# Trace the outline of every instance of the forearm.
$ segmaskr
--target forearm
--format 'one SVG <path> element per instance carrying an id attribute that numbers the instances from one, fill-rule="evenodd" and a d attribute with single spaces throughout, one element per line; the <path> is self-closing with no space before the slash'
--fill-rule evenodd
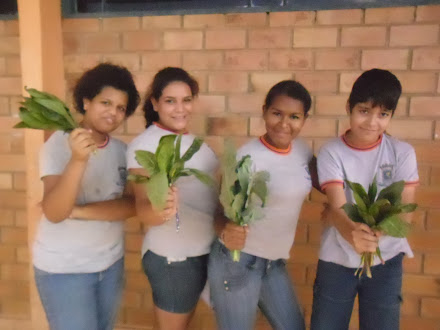
<path id="1" fill-rule="evenodd" d="M 150 226 L 157 226 L 161 225 L 167 221 L 164 217 L 154 210 L 151 204 L 148 200 L 144 199 L 145 200 L 136 200 L 135 206 L 136 214 L 140 221 Z"/>
<path id="2" fill-rule="evenodd" d="M 45 192 L 42 203 L 43 212 L 48 220 L 52 222 L 60 222 L 69 217 L 75 204 L 76 199 L 79 192 L 82 179 L 87 163 L 85 162 L 70 160 L 64 171 L 50 191 Z"/>
<path id="3" fill-rule="evenodd" d="M 346 216 L 345 212 L 341 209 L 340 208 L 336 209 L 332 209 L 332 218 L 331 223 L 337 230 L 345 240 L 349 242 L 352 246 L 354 244 L 352 232 L 356 227 L 354 222 Z"/>
<path id="4" fill-rule="evenodd" d="M 214 228 L 217 236 L 220 237 L 229 219 L 224 216 L 223 211 L 220 207 L 216 210 L 214 217 Z"/>
<path id="5" fill-rule="evenodd" d="M 119 199 L 104 201 L 82 205 L 83 206 L 75 206 L 71 214 L 71 218 L 86 220 L 118 221 L 124 220 L 131 217 L 136 216 L 135 202 L 133 197 L 126 196 Z"/>

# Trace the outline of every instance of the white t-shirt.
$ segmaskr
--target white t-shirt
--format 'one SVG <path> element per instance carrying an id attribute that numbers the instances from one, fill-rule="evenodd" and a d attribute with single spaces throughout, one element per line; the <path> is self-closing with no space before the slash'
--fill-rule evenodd
<path id="1" fill-rule="evenodd" d="M 413 147 L 407 143 L 398 140 L 385 134 L 374 144 L 364 149 L 354 148 L 347 143 L 344 136 L 331 140 L 321 148 L 317 158 L 319 179 L 321 187 L 324 191 L 327 184 L 343 184 L 346 197 L 348 203 L 355 203 L 352 192 L 349 187 L 344 184 L 344 180 L 360 183 L 367 190 L 376 175 L 378 187 L 378 193 L 384 188 L 397 181 L 403 180 L 409 185 L 418 183 L 417 161 Z M 340 234 L 335 227 L 329 227 L 322 233 L 320 256 L 321 260 L 335 263 L 352 268 L 358 267 L 360 263 L 360 256 L 354 249 Z M 388 236 L 382 236 L 379 241 L 379 245 L 383 259 L 388 260 L 402 252 L 412 258 L 413 254 L 406 238 L 396 238 Z M 380 263 L 379 257 L 375 257 L 374 266 Z"/>
<path id="2" fill-rule="evenodd" d="M 269 171 L 270 179 L 268 183 L 268 197 L 266 205 L 262 210 L 264 215 L 262 219 L 255 221 L 249 225 L 249 231 L 243 251 L 249 254 L 272 260 L 289 258 L 289 252 L 293 243 L 300 211 L 303 203 L 312 186 L 310 173 L 308 165 L 313 155 L 308 145 L 302 139 L 297 138 L 292 142 L 291 149 L 283 151 L 273 148 L 261 138 L 252 140 L 240 148 L 237 154 L 239 160 L 243 155 L 250 155 L 255 171 Z"/>
<path id="3" fill-rule="evenodd" d="M 151 226 L 143 239 L 142 254 L 149 250 L 161 256 L 171 259 L 180 260 L 209 253 L 214 237 L 213 217 L 218 199 L 215 189 L 202 183 L 193 176 L 179 178 L 175 184 L 178 189 L 179 199 L 178 212 L 180 220 L 180 229 L 177 233 L 174 218 L 158 226 Z M 156 125 L 151 125 L 130 143 L 127 152 L 127 169 L 133 169 L 142 168 L 135 159 L 135 151 L 140 149 L 155 153 L 161 136 L 175 134 Z M 218 161 L 214 153 L 207 145 L 203 144 L 200 149 L 190 160 L 185 163 L 185 168 L 195 168 L 213 176 L 218 166 Z M 185 133 L 182 137 L 181 146 L 181 156 L 189 148 L 195 137 Z"/>
<path id="4" fill-rule="evenodd" d="M 88 273 L 101 271 L 107 268 L 122 257 L 124 252 L 123 231 L 123 221 L 96 221 L 73 219 L 67 219 L 58 223 L 51 222 L 43 215 L 38 227 L 36 238 L 33 247 L 33 262 L 36 267 L 47 272 L 60 273 Z M 80 191 L 76 200 L 77 205 L 120 198 L 123 192 L 126 180 L 126 171 L 125 154 L 126 146 L 123 142 L 110 137 L 108 144 L 90 156 L 81 184 Z M 58 131 L 53 134 L 44 145 L 40 154 L 40 177 L 62 174 L 71 157 L 71 150 L 68 143 L 68 134 Z"/>

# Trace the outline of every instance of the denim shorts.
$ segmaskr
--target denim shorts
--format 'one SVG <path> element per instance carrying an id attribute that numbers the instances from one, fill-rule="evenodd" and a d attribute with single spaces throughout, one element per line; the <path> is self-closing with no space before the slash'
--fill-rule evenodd
<path id="1" fill-rule="evenodd" d="M 196 306 L 207 279 L 207 269 L 208 255 L 204 255 L 195 257 L 189 257 L 183 261 L 170 261 L 165 257 L 160 256 L 149 250 L 144 255 L 142 261 L 143 269 L 149 280 L 152 290 L 154 304 L 159 308 L 166 311 L 174 313 L 190 313 Z"/>

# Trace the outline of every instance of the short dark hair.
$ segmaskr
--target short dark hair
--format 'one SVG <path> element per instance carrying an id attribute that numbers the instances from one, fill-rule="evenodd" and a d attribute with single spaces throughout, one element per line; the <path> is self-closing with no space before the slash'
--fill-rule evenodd
<path id="1" fill-rule="evenodd" d="M 151 100 L 153 97 L 157 101 L 161 96 L 163 91 L 170 83 L 175 82 L 182 82 L 188 85 L 191 91 L 193 97 L 198 95 L 199 91 L 199 87 L 198 83 L 188 72 L 181 68 L 175 67 L 167 67 L 157 72 L 146 94 L 145 102 L 143 107 L 144 115 L 146 122 L 146 127 L 148 127 L 154 122 L 159 120 L 159 115 L 154 109 Z"/>
<path id="2" fill-rule="evenodd" d="M 79 79 L 74 88 L 73 94 L 74 100 L 74 105 L 77 111 L 83 114 L 85 113 L 83 99 L 91 100 L 102 91 L 103 88 L 108 87 L 112 87 L 127 93 L 128 97 L 128 102 L 125 116 L 128 117 L 133 114 L 140 101 L 139 94 L 137 90 L 131 73 L 124 67 L 108 63 L 101 63 L 84 73 Z"/>
<path id="3" fill-rule="evenodd" d="M 357 79 L 353 85 L 348 101 L 350 113 L 357 103 L 372 102 L 373 107 L 378 106 L 384 107 L 385 109 L 390 110 L 394 113 L 399 99 L 402 92 L 402 87 L 400 82 L 395 75 L 389 71 L 375 68 L 364 72 Z"/>
<path id="4" fill-rule="evenodd" d="M 304 115 L 306 115 L 310 109 L 311 105 L 311 97 L 309 93 L 305 87 L 300 83 L 294 80 L 286 80 L 278 83 L 273 86 L 269 91 L 266 96 L 263 109 L 266 110 L 271 106 L 277 96 L 284 95 L 302 102 L 304 110 Z"/>

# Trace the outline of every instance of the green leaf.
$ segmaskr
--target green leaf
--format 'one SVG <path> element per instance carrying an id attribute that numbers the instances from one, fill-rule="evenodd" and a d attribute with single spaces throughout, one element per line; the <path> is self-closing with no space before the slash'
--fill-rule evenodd
<path id="1" fill-rule="evenodd" d="M 405 213 L 409 213 L 415 211 L 418 206 L 418 205 L 414 203 L 411 203 L 407 204 L 403 204 L 399 205 L 400 212 Z"/>
<path id="2" fill-rule="evenodd" d="M 184 154 L 181 159 L 184 163 L 185 162 L 191 159 L 191 158 L 201 147 L 203 143 L 203 139 L 198 137 L 196 137 L 193 141 L 191 145 L 188 149 Z"/>
<path id="3" fill-rule="evenodd" d="M 377 225 L 377 229 L 381 230 L 383 232 L 387 235 L 394 237 L 402 238 L 407 236 L 409 232 L 410 228 L 410 224 L 403 220 L 397 215 L 393 215 L 389 217 L 388 217 L 382 221 Z"/>
<path id="4" fill-rule="evenodd" d="M 270 174 L 266 171 L 259 171 L 253 175 L 252 185 L 250 194 L 256 194 L 260 199 L 262 203 L 262 207 L 264 207 L 266 202 L 268 193 L 267 182 L 268 182 L 270 178 Z"/>
<path id="5" fill-rule="evenodd" d="M 208 186 L 212 187 L 216 187 L 216 181 L 209 175 L 202 171 L 195 169 L 190 168 L 185 170 L 191 174 L 192 175 L 193 175 L 200 181 Z"/>
<path id="6" fill-rule="evenodd" d="M 240 194 L 234 196 L 234 199 L 231 206 L 233 211 L 235 215 L 232 220 L 234 221 L 234 219 L 236 223 L 240 225 L 243 225 L 242 220 L 242 213 L 246 199 L 245 201 L 245 195 L 244 193 L 240 193 Z"/>
<path id="7" fill-rule="evenodd" d="M 376 225 L 376 221 L 375 221 L 374 217 L 367 212 L 359 208 L 359 212 L 364 221 L 369 227 L 374 227 L 372 226 Z"/>
<path id="8" fill-rule="evenodd" d="M 367 193 L 361 184 L 352 182 L 345 180 L 345 181 L 350 188 L 353 192 L 353 195 L 357 205 L 363 210 L 365 211 L 367 210 L 367 206 L 369 206 L 369 201 Z"/>
<path id="9" fill-rule="evenodd" d="M 13 126 L 13 128 L 32 128 L 28 126 L 25 122 L 22 121 Z"/>
<path id="10" fill-rule="evenodd" d="M 132 181 L 138 184 L 146 183 L 147 182 L 149 178 L 145 176 L 141 175 L 133 174 L 131 174 L 127 176 L 127 180 Z"/>
<path id="11" fill-rule="evenodd" d="M 62 103 L 62 102 L 59 98 L 52 94 L 46 92 L 40 91 L 37 90 L 33 88 L 29 88 L 25 87 L 25 90 L 29 93 L 31 97 L 35 98 L 50 99 L 57 101 Z"/>
<path id="12" fill-rule="evenodd" d="M 155 155 L 151 152 L 143 150 L 136 150 L 135 153 L 135 158 L 139 165 L 140 165 L 145 169 L 149 176 L 156 174 L 159 170 Z"/>
<path id="13" fill-rule="evenodd" d="M 377 219 L 380 211 L 382 207 L 386 205 L 390 205 L 389 201 L 385 199 L 381 199 L 379 200 L 378 200 L 371 205 L 368 211 L 368 213 L 376 219 Z"/>
<path id="14" fill-rule="evenodd" d="M 171 169 L 168 176 L 169 178 L 170 184 L 174 184 L 179 177 L 184 175 L 182 172 L 184 168 L 184 164 L 180 159 L 179 161 L 175 161 L 171 168 Z"/>
<path id="15" fill-rule="evenodd" d="M 72 126 L 76 126 L 76 124 L 73 120 L 69 113 L 67 112 L 66 108 L 62 102 L 56 100 L 50 99 L 35 98 L 34 100 L 41 105 L 59 114 L 65 118 Z"/>
<path id="16" fill-rule="evenodd" d="M 177 137 L 175 147 L 174 158 L 174 162 L 176 162 L 180 160 L 180 154 L 181 144 L 182 136 L 180 133 Z"/>
<path id="17" fill-rule="evenodd" d="M 369 185 L 368 194 L 369 203 L 370 205 L 374 203 L 377 193 L 377 187 L 376 176 L 375 176 L 371 185 Z"/>
<path id="18" fill-rule="evenodd" d="M 404 187 L 405 182 L 402 179 L 401 181 L 395 182 L 382 190 L 379 194 L 378 199 L 385 199 L 389 200 L 392 205 L 393 205 L 397 204 L 401 202 L 401 197 Z"/>
<path id="19" fill-rule="evenodd" d="M 177 136 L 173 134 L 171 135 L 162 136 L 159 142 L 159 144 L 155 154 L 159 169 L 167 174 L 171 170 L 173 158 L 174 158 L 174 143 Z"/>
<path id="20" fill-rule="evenodd" d="M 365 222 L 361 215 L 360 215 L 358 206 L 356 204 L 346 203 L 341 207 L 345 212 L 350 219 L 355 222 L 360 223 L 365 223 Z"/>
<path id="21" fill-rule="evenodd" d="M 247 155 L 242 157 L 242 159 L 238 162 L 236 170 L 237 174 L 237 178 L 238 178 L 241 189 L 241 190 L 246 191 L 248 190 L 249 185 L 251 177 L 251 166 L 252 162 L 249 155 Z"/>
<path id="22" fill-rule="evenodd" d="M 160 171 L 151 176 L 146 183 L 146 189 L 148 197 L 150 201 L 154 208 L 161 210 L 164 208 L 167 199 L 168 193 L 168 188 L 169 190 L 168 183 L 167 175 L 164 171 Z"/>

